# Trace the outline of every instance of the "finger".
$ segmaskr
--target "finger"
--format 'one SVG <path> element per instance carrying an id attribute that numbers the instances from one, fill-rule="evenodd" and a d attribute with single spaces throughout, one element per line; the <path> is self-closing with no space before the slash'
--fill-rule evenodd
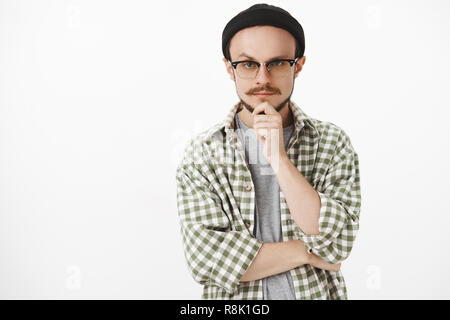
<path id="1" fill-rule="evenodd" d="M 265 113 L 265 106 L 262 104 L 259 105 L 255 108 L 254 109 L 252 113 L 252 116 L 254 116 L 260 113 L 266 114 Z"/>
<path id="2" fill-rule="evenodd" d="M 253 117 L 253 122 L 266 121 L 275 121 L 279 120 L 279 115 L 274 115 L 272 114 L 268 115 L 264 115 L 258 114 Z"/>
<path id="3" fill-rule="evenodd" d="M 267 116 L 268 113 L 269 114 L 273 114 L 277 113 L 277 112 L 272 105 L 268 102 L 264 102 L 260 104 L 253 110 L 252 115 L 255 115 L 261 113 L 263 110 Z"/>
<path id="4" fill-rule="evenodd" d="M 266 128 L 255 128 L 255 133 L 256 135 L 262 137 L 260 136 L 264 136 L 267 137 L 269 133 L 269 130 Z"/>
<path id="5" fill-rule="evenodd" d="M 266 125 L 262 126 L 254 127 L 255 132 L 258 134 L 274 135 L 279 133 L 279 129 L 275 124 L 273 125 Z"/>
<path id="6" fill-rule="evenodd" d="M 253 127 L 254 129 L 259 128 L 271 128 L 281 130 L 282 128 L 280 124 L 280 123 L 273 121 L 266 121 L 262 122 L 259 122 L 253 125 Z"/>
<path id="7" fill-rule="evenodd" d="M 266 128 L 259 128 L 261 129 L 257 129 L 255 132 L 258 139 L 260 141 L 266 144 L 270 139 L 270 133 L 268 129 Z"/>
<path id="8" fill-rule="evenodd" d="M 262 132 L 258 132 L 258 130 L 254 132 L 256 133 L 257 140 L 263 143 L 267 142 L 266 141 L 267 133 Z"/>
<path id="9" fill-rule="evenodd" d="M 254 123 L 254 127 L 255 125 L 268 124 L 275 124 L 279 126 L 280 126 L 281 122 L 277 119 L 270 119 L 272 120 L 266 119 L 268 120 L 260 120 Z"/>
<path id="10" fill-rule="evenodd" d="M 254 124 L 253 127 L 254 129 L 259 128 L 273 128 L 280 129 L 279 124 L 278 122 L 270 121 L 262 121 L 264 122 L 259 122 Z"/>

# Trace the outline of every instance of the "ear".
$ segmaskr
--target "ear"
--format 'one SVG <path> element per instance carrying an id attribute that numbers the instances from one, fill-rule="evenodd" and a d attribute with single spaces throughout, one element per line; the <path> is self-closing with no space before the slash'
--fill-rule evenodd
<path id="1" fill-rule="evenodd" d="M 229 75 L 230 75 L 230 79 L 233 81 L 235 81 L 234 74 L 234 69 L 227 59 L 224 56 L 223 61 L 225 64 L 226 70 Z"/>
<path id="2" fill-rule="evenodd" d="M 302 69 L 305 62 L 306 58 L 307 57 L 303 56 L 302 57 L 298 59 L 296 63 L 295 68 L 294 78 L 296 78 Z"/>

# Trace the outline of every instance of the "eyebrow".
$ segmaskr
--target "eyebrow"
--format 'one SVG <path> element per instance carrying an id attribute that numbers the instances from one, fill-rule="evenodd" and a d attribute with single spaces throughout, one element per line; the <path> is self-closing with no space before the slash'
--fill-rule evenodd
<path id="1" fill-rule="evenodd" d="M 291 59 L 286 57 L 288 56 L 286 55 L 281 55 L 274 57 L 268 60 L 268 61 L 272 61 L 278 59 Z M 238 58 L 241 57 L 248 58 L 256 61 L 257 59 L 245 53 L 241 53 L 238 57 Z"/>

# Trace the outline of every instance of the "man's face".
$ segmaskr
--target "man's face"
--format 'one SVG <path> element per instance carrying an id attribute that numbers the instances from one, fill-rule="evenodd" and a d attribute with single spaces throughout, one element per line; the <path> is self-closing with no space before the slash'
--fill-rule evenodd
<path id="1" fill-rule="evenodd" d="M 245 60 L 259 62 L 267 62 L 276 58 L 285 59 L 294 59 L 295 53 L 295 38 L 287 31 L 283 29 L 271 26 L 256 26 L 248 28 L 242 29 L 233 36 L 230 42 L 230 53 L 231 61 L 240 61 Z M 289 74 L 285 77 L 280 77 L 274 78 L 267 70 L 265 66 L 261 65 L 255 78 L 253 79 L 242 79 L 236 73 L 236 71 L 225 58 L 223 59 L 232 80 L 235 81 L 236 90 L 242 104 L 246 107 L 248 111 L 252 112 L 255 107 L 261 103 L 267 101 L 278 111 L 289 101 L 293 91 L 294 84 L 294 80 L 301 70 L 305 60 L 305 57 L 298 59 L 296 64 L 292 66 Z M 258 96 L 254 94 L 259 92 L 268 92 L 272 94 L 268 96 Z"/>

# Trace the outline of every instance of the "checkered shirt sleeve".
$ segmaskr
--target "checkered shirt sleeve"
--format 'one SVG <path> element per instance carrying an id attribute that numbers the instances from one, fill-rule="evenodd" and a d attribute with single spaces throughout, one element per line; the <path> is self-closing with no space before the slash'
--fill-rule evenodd
<path id="1" fill-rule="evenodd" d="M 359 167 L 359 160 L 347 134 L 341 128 L 337 133 L 325 135 L 321 144 L 323 149 L 319 154 L 320 158 L 315 160 L 328 164 L 328 168 L 320 180 L 316 189 L 320 198 L 321 204 L 319 222 L 319 235 L 305 234 L 297 225 L 295 229 L 296 234 L 305 244 L 309 251 L 319 256 L 329 263 L 333 264 L 340 263 L 348 257 L 354 244 L 359 227 L 359 217 L 361 202 Z"/>
<path id="2" fill-rule="evenodd" d="M 190 272 L 195 281 L 203 285 L 212 285 L 221 287 L 232 295 L 238 288 L 239 281 L 257 254 L 263 243 L 245 232 L 232 230 L 230 218 L 221 207 L 221 201 L 218 194 L 210 189 L 211 181 L 214 177 L 214 172 L 203 159 L 202 146 L 191 140 L 186 147 L 184 156 L 176 171 L 177 193 L 177 201 L 185 258 Z"/>

